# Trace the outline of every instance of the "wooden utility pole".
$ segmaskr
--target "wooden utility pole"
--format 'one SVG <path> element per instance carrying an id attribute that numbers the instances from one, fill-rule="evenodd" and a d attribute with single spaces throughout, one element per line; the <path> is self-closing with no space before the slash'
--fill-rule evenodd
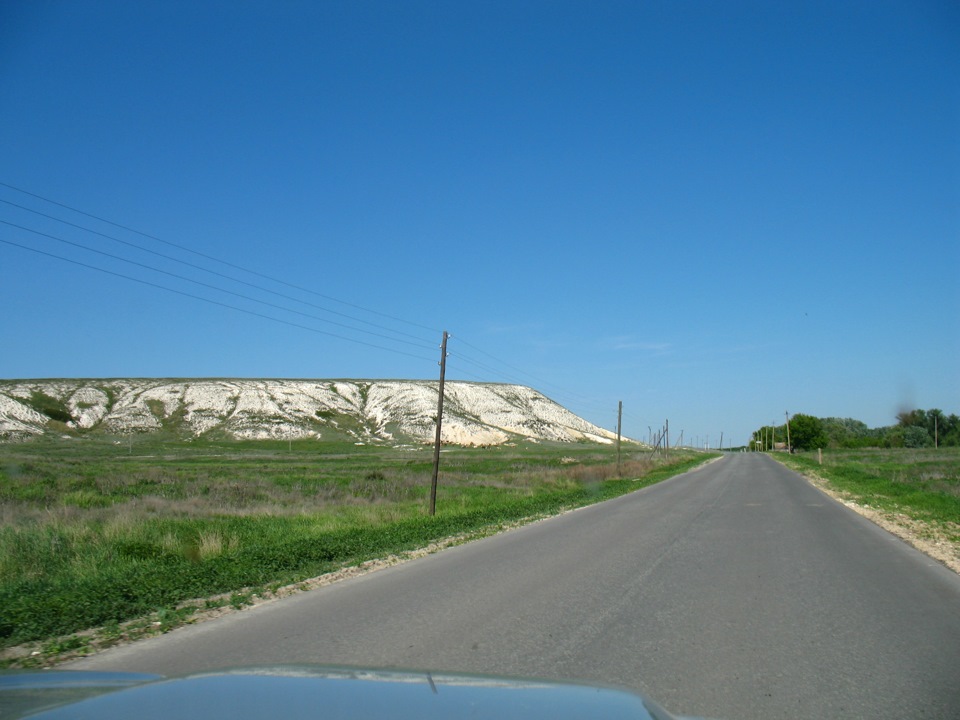
<path id="1" fill-rule="evenodd" d="M 447 354 L 446 350 L 448 337 L 448 333 L 444 330 L 442 338 L 441 349 L 439 389 L 434 453 L 434 460 L 431 487 L 429 512 L 431 516 L 435 515 L 436 499 L 439 469 L 441 438 L 441 431 L 444 395 L 445 367 Z"/>
<path id="2" fill-rule="evenodd" d="M 622 411 L 622 401 L 618 401 L 617 435 L 617 476 L 621 478 L 621 433 Z"/>
<path id="3" fill-rule="evenodd" d="M 668 418 L 665 422 L 665 431 L 664 429 L 666 441 L 665 446 L 665 457 L 669 459 L 669 421 Z"/>
<path id="4" fill-rule="evenodd" d="M 789 412 L 785 411 L 786 422 L 787 436 L 787 450 L 788 454 L 792 453 L 792 449 L 790 435 L 789 416 Z"/>

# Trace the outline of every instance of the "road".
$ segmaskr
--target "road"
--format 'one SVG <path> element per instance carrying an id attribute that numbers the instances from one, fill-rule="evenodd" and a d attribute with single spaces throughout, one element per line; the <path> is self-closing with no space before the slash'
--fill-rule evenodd
<path id="1" fill-rule="evenodd" d="M 764 455 L 740 454 L 623 497 L 413 561 L 77 661 L 69 667 L 179 673 L 226 666 L 272 663 L 323 663 L 574 679 L 626 686 L 645 692 L 673 712 L 724 718 L 960 718 L 960 577 L 814 489 L 805 480 Z"/>

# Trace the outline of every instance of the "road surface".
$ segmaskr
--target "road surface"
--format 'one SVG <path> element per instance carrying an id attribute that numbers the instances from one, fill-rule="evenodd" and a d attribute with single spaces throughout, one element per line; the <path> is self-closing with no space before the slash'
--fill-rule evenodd
<path id="1" fill-rule="evenodd" d="M 322 663 L 574 679 L 626 686 L 646 693 L 673 712 L 724 718 L 960 718 L 960 577 L 811 487 L 805 480 L 764 455 L 742 453 L 624 497 L 400 565 L 83 659 L 68 667 L 181 673 L 226 666 L 285 663 Z"/>

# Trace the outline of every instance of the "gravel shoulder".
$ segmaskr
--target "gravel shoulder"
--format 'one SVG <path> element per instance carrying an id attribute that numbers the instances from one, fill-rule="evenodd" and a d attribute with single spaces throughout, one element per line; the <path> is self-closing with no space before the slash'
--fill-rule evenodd
<path id="1" fill-rule="evenodd" d="M 905 514 L 881 509 L 857 502 L 848 494 L 835 490 L 826 479 L 813 472 L 799 470 L 792 468 L 823 493 L 836 500 L 940 563 L 960 574 L 960 543 L 953 538 L 960 538 L 960 525 L 950 523 L 949 534 L 936 524 L 920 521 Z"/>

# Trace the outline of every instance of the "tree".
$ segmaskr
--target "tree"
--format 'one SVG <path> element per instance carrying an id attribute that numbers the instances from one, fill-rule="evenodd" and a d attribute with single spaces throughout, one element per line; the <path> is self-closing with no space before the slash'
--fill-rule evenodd
<path id="1" fill-rule="evenodd" d="M 927 423 L 927 415 L 926 411 L 919 409 L 904 410 L 897 413 L 898 426 L 903 427 L 909 427 L 913 426 L 926 427 Z"/>
<path id="2" fill-rule="evenodd" d="M 939 446 L 951 446 L 960 444 L 960 428 L 956 414 L 945 415 L 942 410 L 936 408 L 929 410 L 917 409 L 899 412 L 897 416 L 898 424 L 895 429 L 903 432 L 896 433 L 892 442 L 894 446 L 900 446 L 911 447 L 923 447 L 933 445 L 935 440 Z M 916 430 L 921 430 L 929 437 L 929 442 L 923 441 Z"/>
<path id="3" fill-rule="evenodd" d="M 944 426 L 940 431 L 940 446 L 960 446 L 960 418 L 956 414 L 952 414 L 944 419 Z"/>
<path id="4" fill-rule="evenodd" d="M 822 421 L 818 418 L 803 414 L 797 414 L 790 418 L 789 429 L 790 441 L 792 448 L 800 450 L 811 450 L 827 446 L 827 438 Z"/>
<path id="5" fill-rule="evenodd" d="M 939 447 L 960 446 L 960 417 L 955 414 L 947 415 L 938 409 L 925 410 L 917 409 L 897 412 L 897 425 L 871 428 L 863 422 L 849 418 L 820 418 L 799 414 L 790 419 L 792 447 L 796 449 L 885 447 L 908 448 L 933 447 L 935 436 Z M 769 450 L 774 436 L 778 444 L 787 440 L 786 425 L 775 426 L 763 426 L 753 432 L 751 449 Z"/>
<path id="6" fill-rule="evenodd" d="M 862 447 L 874 443 L 870 430 L 865 423 L 851 418 L 832 418 L 822 418 L 824 431 L 828 439 L 828 445 L 833 448 L 846 447 Z"/>
<path id="7" fill-rule="evenodd" d="M 903 446 L 909 448 L 917 448 L 933 446 L 934 443 L 932 435 L 928 433 L 924 427 L 912 426 L 903 429 Z"/>

